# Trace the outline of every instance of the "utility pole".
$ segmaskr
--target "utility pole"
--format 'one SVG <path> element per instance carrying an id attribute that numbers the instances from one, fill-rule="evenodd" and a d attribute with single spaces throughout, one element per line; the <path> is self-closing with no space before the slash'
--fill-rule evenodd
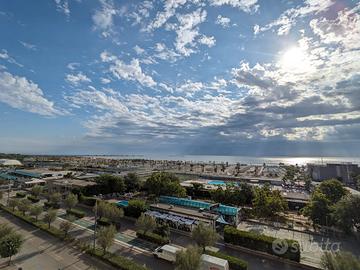
<path id="1" fill-rule="evenodd" d="M 94 210 L 95 214 L 94 228 L 93 243 L 93 248 L 95 252 L 96 246 L 96 237 L 97 221 L 97 210 L 98 212 L 97 208 L 98 200 L 96 196 L 94 197 L 96 197 L 95 206 L 95 212 Z M 101 194 L 97 195 L 100 197 L 103 195 Z"/>
<path id="2" fill-rule="evenodd" d="M 93 248 L 95 252 L 96 246 L 96 235 L 97 219 L 97 200 L 96 198 L 95 205 L 95 212 L 94 210 L 95 214 L 94 228 L 93 243 Z"/>

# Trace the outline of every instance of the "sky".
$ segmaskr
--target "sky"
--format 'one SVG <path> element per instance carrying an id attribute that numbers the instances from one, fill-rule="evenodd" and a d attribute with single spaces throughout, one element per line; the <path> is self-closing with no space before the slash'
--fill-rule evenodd
<path id="1" fill-rule="evenodd" d="M 360 149 L 360 2 L 353 0 L 308 0 L 304 1 L 266 0 L 156 0 L 152 1 L 78 0 L 1 0 L 0 8 L 0 152 L 9 152 L 43 154 L 137 154 L 154 153 L 212 155 L 286 156 L 358 156 Z"/>

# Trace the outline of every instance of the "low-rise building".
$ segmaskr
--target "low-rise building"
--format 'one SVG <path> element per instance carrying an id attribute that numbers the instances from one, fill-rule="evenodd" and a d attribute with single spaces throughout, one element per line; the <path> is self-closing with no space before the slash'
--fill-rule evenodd
<path id="1" fill-rule="evenodd" d="M 321 181 L 333 178 L 337 179 L 341 181 L 347 185 L 351 185 L 354 183 L 354 179 L 356 175 L 360 174 L 360 169 L 357 164 L 349 163 L 331 163 L 326 164 L 307 164 L 308 173 L 314 181 Z"/>

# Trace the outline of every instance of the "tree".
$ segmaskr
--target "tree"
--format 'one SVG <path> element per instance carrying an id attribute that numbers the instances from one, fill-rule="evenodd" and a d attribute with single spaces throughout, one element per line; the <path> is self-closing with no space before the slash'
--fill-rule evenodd
<path id="1" fill-rule="evenodd" d="M 271 191 L 269 185 L 264 185 L 263 187 L 255 189 L 254 197 L 253 202 L 253 206 L 255 213 L 258 217 L 272 217 L 277 215 L 278 213 L 283 212 L 288 209 L 287 203 L 278 190 Z"/>
<path id="2" fill-rule="evenodd" d="M 312 196 L 310 201 L 307 205 L 303 210 L 303 214 L 307 216 L 312 220 L 314 224 L 323 225 L 328 225 L 330 224 L 331 204 L 330 202 L 325 195 L 317 190 L 312 194 Z"/>
<path id="3" fill-rule="evenodd" d="M 318 191 L 324 194 L 331 204 L 335 204 L 337 202 L 344 196 L 349 193 L 348 192 L 343 186 L 341 182 L 335 179 L 332 179 L 328 180 L 322 181 L 318 188 Z"/>
<path id="4" fill-rule="evenodd" d="M 145 235 L 148 231 L 152 232 L 156 227 L 156 222 L 154 218 L 150 216 L 148 216 L 143 213 L 142 213 L 140 217 L 137 220 L 135 224 L 137 229 L 137 230 L 142 231 Z"/>
<path id="5" fill-rule="evenodd" d="M 128 173 L 124 178 L 124 180 L 127 192 L 131 192 L 138 191 L 140 189 L 141 185 L 140 179 L 136 173 Z"/>
<path id="6" fill-rule="evenodd" d="M 57 210 L 53 209 L 49 209 L 47 213 L 45 214 L 44 219 L 44 223 L 45 221 L 48 225 L 48 228 L 50 228 L 51 224 L 52 223 L 56 220 L 57 214 Z"/>
<path id="7" fill-rule="evenodd" d="M 114 226 L 112 224 L 111 226 L 105 227 L 101 227 L 98 232 L 97 235 L 97 240 L 98 244 L 102 247 L 104 255 L 106 252 L 106 251 L 113 243 L 116 232 L 116 230 Z"/>
<path id="8" fill-rule="evenodd" d="M 9 256 L 9 266 L 11 263 L 11 257 L 17 254 L 20 250 L 24 240 L 23 239 L 22 235 L 21 235 L 17 233 L 13 232 L 9 234 L 8 234 L 0 239 L 0 256 L 3 258 L 8 258 Z"/>
<path id="9" fill-rule="evenodd" d="M 360 228 L 360 195 L 349 195 L 344 197 L 334 205 L 334 210 L 333 215 L 334 221 L 339 228 L 346 232 L 350 232 L 355 227 Z"/>
<path id="10" fill-rule="evenodd" d="M 123 178 L 121 177 L 108 174 L 104 174 L 96 178 L 96 180 L 98 183 L 97 192 L 100 193 L 106 194 L 111 193 L 123 193 L 125 190 L 125 184 Z"/>
<path id="11" fill-rule="evenodd" d="M 176 254 L 175 269 L 178 270 L 197 270 L 200 268 L 201 258 L 201 251 L 198 247 L 190 246 L 185 250 L 181 250 Z"/>
<path id="12" fill-rule="evenodd" d="M 98 205 L 94 207 L 94 211 L 96 210 L 95 208 L 97 208 L 97 215 L 100 219 L 101 218 L 103 217 L 116 222 L 119 222 L 120 218 L 123 217 L 124 214 L 123 209 L 118 208 L 117 206 L 103 201 L 101 201 L 96 204 Z"/>
<path id="13" fill-rule="evenodd" d="M 14 198 L 10 199 L 9 200 L 8 206 L 12 208 L 12 211 L 15 211 L 15 207 L 16 208 L 18 204 L 18 200 L 16 199 L 12 199 Z"/>
<path id="14" fill-rule="evenodd" d="M 17 206 L 19 211 L 20 211 L 25 215 L 27 211 L 29 211 L 31 203 L 28 199 L 24 198 L 19 201 Z"/>
<path id="15" fill-rule="evenodd" d="M 306 176 L 304 182 L 305 180 L 305 187 L 304 185 L 305 190 L 310 191 L 311 187 L 311 183 L 312 181 L 310 177 L 308 176 Z"/>
<path id="16" fill-rule="evenodd" d="M 180 184 L 180 180 L 173 174 L 166 172 L 155 172 L 146 180 L 145 185 L 146 188 L 150 194 L 153 194 L 157 196 L 164 195 L 174 196 L 181 197 L 185 197 L 186 195 L 186 190 Z"/>
<path id="17" fill-rule="evenodd" d="M 338 252 L 334 253 L 330 252 L 325 252 L 321 259 L 321 265 L 322 269 L 327 270 L 360 270 L 360 260 L 350 253 L 348 252 Z"/>
<path id="18" fill-rule="evenodd" d="M 72 193 L 70 193 L 66 198 L 64 201 L 65 207 L 70 210 L 74 207 L 75 207 L 78 202 L 78 200 L 77 195 L 76 195 Z"/>
<path id="19" fill-rule="evenodd" d="M 48 197 L 50 198 L 48 199 L 51 204 L 55 206 L 55 205 L 59 205 L 60 202 L 62 197 L 60 193 L 57 192 L 52 194 Z"/>
<path id="20" fill-rule="evenodd" d="M 143 200 L 137 199 L 133 199 L 128 201 L 128 205 L 124 210 L 126 215 L 129 216 L 137 218 L 144 212 L 147 210 L 147 206 L 145 201 Z"/>
<path id="21" fill-rule="evenodd" d="M 64 238 L 66 238 L 70 230 L 72 230 L 75 226 L 73 222 L 75 219 L 75 217 L 70 215 L 70 216 L 66 217 L 69 219 L 67 220 L 65 220 L 61 222 L 59 226 L 61 231 L 65 232 L 64 233 Z"/>
<path id="22" fill-rule="evenodd" d="M 30 208 L 30 214 L 35 217 L 36 221 L 38 221 L 38 217 L 43 211 L 43 207 L 40 205 L 35 205 L 31 207 Z"/>
<path id="23" fill-rule="evenodd" d="M 213 246 L 216 242 L 218 240 L 219 236 L 214 229 L 209 226 L 208 226 L 203 223 L 201 223 L 195 227 L 192 232 L 191 238 L 201 247 L 202 247 L 204 251 L 206 246 Z"/>
<path id="24" fill-rule="evenodd" d="M 11 227 L 7 224 L 0 224 L 0 239 L 13 232 L 13 228 Z"/>
<path id="25" fill-rule="evenodd" d="M 43 189 L 42 186 L 38 185 L 36 185 L 32 187 L 31 190 L 31 194 L 36 197 L 38 197 L 41 193 Z"/>

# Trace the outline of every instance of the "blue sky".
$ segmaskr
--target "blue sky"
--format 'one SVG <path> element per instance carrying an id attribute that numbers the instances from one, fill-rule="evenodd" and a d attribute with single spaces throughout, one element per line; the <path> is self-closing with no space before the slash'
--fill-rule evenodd
<path id="1" fill-rule="evenodd" d="M 146 1 L 76 0 L 43 0 L 33 1 L 5 0 L 0 2 L 0 152 L 76 154 L 110 154 L 155 153 L 186 154 L 328 156 L 358 156 L 360 145 L 360 6 L 359 1 L 312 0 L 302 1 L 260 0 L 180 0 Z"/>

